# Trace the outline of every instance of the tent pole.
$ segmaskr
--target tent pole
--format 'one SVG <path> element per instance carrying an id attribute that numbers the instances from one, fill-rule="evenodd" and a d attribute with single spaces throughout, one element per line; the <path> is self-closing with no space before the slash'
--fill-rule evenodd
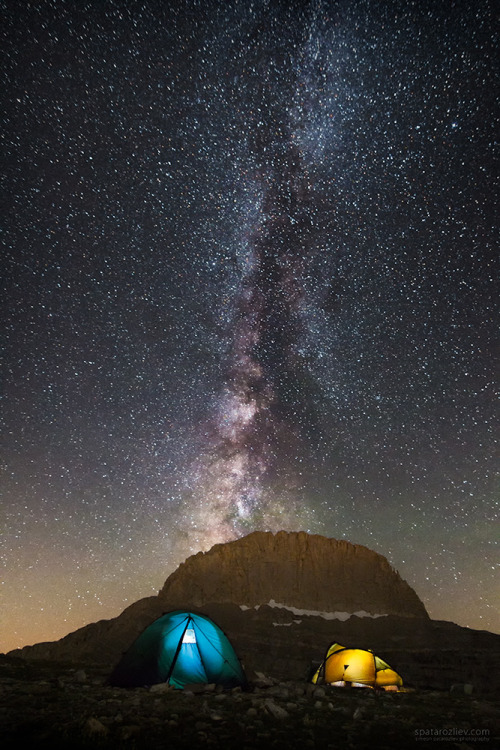
<path id="1" fill-rule="evenodd" d="M 185 627 L 179 640 L 169 671 L 165 682 L 168 683 L 172 674 L 181 648 L 183 643 L 183 639 L 187 629 L 191 620 L 191 616 L 188 616 Z"/>

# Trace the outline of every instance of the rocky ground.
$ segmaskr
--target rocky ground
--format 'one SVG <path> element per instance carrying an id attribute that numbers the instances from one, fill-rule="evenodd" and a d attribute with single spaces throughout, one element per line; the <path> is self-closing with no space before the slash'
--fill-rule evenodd
<path id="1" fill-rule="evenodd" d="M 224 691 L 214 686 L 193 686 L 181 692 L 163 685 L 131 690 L 112 688 L 106 685 L 106 673 L 101 669 L 28 662 L 0 656 L 0 734 L 2 747 L 58 748 L 171 748 L 178 750 L 206 747 L 245 750 L 256 748 L 405 748 L 446 741 L 446 748 L 500 747 L 500 708 L 492 696 L 468 694 L 469 687 L 457 686 L 450 692 L 424 691 L 386 693 L 369 690 L 320 687 L 301 682 L 279 682 L 264 676 L 256 677 L 248 691 Z"/>

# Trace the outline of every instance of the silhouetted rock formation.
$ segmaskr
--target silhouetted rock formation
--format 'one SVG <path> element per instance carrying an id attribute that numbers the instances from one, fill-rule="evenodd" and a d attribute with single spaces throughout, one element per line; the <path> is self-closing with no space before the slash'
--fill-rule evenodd
<path id="1" fill-rule="evenodd" d="M 274 535 L 269 532 L 255 532 L 237 541 L 216 545 L 205 553 L 201 552 L 188 558 L 167 580 L 158 597 L 167 609 L 180 607 L 201 606 L 209 602 L 230 603 L 252 607 L 267 604 L 272 600 L 286 606 L 317 612 L 345 612 L 350 614 L 362 611 L 372 615 L 394 615 L 416 617 L 428 617 L 425 607 L 413 590 L 389 564 L 385 557 L 363 546 L 302 532 L 289 533 L 282 531 Z"/>

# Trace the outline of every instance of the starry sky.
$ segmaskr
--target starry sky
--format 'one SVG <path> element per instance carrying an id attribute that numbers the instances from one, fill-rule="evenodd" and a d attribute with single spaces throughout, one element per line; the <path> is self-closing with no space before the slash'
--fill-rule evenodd
<path id="1" fill-rule="evenodd" d="M 152 595 L 188 555 L 255 530 L 304 530 L 361 544 L 382 553 L 419 594 L 432 617 L 500 633 L 498 561 L 498 362 L 497 81 L 494 3 L 463 0 L 174 0 L 2 0 L 4 205 L 2 447 L 2 605 L 0 651 L 60 637 L 91 621 L 115 616 L 140 597 Z"/>

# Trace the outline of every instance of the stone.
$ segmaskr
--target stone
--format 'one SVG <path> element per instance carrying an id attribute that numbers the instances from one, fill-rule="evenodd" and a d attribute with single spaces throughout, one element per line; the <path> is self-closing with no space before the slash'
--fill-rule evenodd
<path id="1" fill-rule="evenodd" d="M 259 688 L 266 687 L 272 687 L 276 682 L 269 678 L 265 675 L 259 672 L 257 672 L 254 680 L 252 681 L 255 686 Z"/>
<path id="2" fill-rule="evenodd" d="M 281 720 L 288 718 L 289 714 L 284 708 L 270 699 L 264 701 L 264 706 L 268 713 L 269 713 L 275 718 Z"/>
<path id="3" fill-rule="evenodd" d="M 224 718 L 222 714 L 211 711 L 209 715 L 211 720 L 215 722 L 221 722 L 225 719 Z"/>
<path id="4" fill-rule="evenodd" d="M 90 735 L 99 736 L 103 736 L 107 734 L 108 730 L 106 726 L 98 719 L 94 717 L 90 717 L 87 721 L 85 726 L 87 731 Z"/>
<path id="5" fill-rule="evenodd" d="M 150 692 L 153 693 L 161 694 L 170 692 L 174 689 L 167 683 L 157 683 L 159 684 L 155 684 L 150 687 Z"/>

